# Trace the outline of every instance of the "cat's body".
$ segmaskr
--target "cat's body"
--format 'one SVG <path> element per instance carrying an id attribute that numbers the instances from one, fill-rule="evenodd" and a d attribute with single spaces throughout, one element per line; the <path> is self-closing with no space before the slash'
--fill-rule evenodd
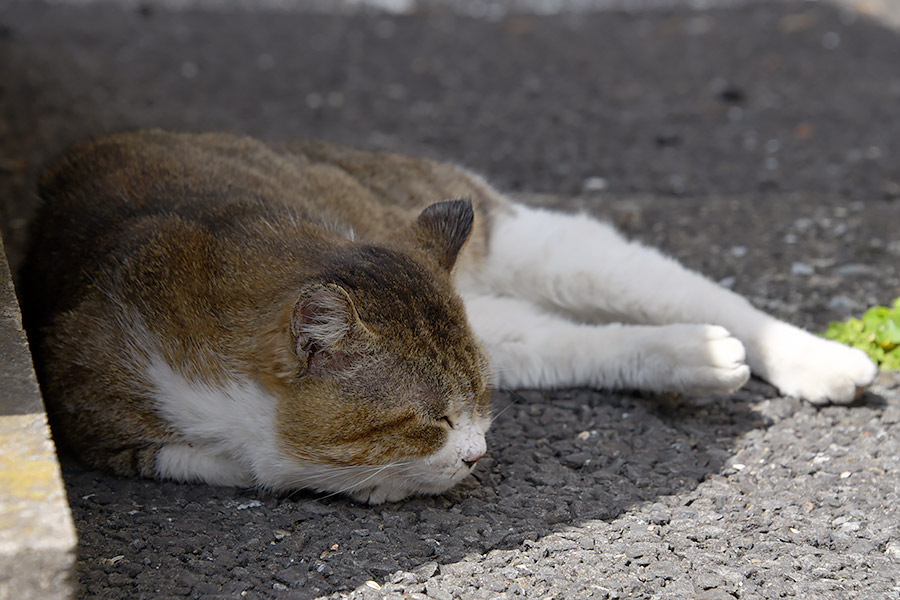
<path id="1" fill-rule="evenodd" d="M 57 432 L 91 465 L 119 473 L 285 489 L 306 487 L 343 492 L 372 503 L 443 490 L 460 480 L 485 451 L 489 380 L 510 387 L 588 386 L 726 394 L 743 385 L 752 369 L 785 392 L 816 402 L 847 402 L 874 378 L 875 368 L 861 352 L 824 341 L 754 309 L 746 301 L 587 217 L 562 215 L 515 205 L 470 173 L 453 165 L 393 155 L 366 153 L 311 141 L 275 150 L 257 141 L 230 136 L 137 132 L 78 146 L 44 173 L 40 190 L 46 202 L 36 222 L 25 273 L 24 305 L 43 386 Z M 481 348 L 491 357 L 492 375 Z"/>

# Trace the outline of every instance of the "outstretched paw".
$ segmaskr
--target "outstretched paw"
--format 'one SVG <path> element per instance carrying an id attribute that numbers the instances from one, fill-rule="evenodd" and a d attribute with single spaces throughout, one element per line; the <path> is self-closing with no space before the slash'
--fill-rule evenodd
<path id="1" fill-rule="evenodd" d="M 750 376 L 750 369 L 745 363 L 745 350 L 743 344 L 723 327 L 712 325 L 674 325 L 666 328 L 671 337 L 666 343 L 665 353 L 672 364 L 670 389 L 690 394 L 707 395 L 728 395 L 744 385 Z"/>
<path id="2" fill-rule="evenodd" d="M 784 324 L 779 324 L 760 334 L 754 358 L 762 363 L 758 367 L 754 364 L 754 370 L 778 388 L 782 393 L 804 399 L 816 405 L 833 403 L 844 404 L 852 402 L 867 387 L 873 382 L 877 374 L 877 368 L 863 351 L 820 338 L 800 329 Z"/>

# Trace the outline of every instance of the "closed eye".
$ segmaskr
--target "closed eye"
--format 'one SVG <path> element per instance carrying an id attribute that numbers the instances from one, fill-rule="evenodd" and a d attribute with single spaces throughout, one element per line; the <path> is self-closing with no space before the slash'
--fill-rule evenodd
<path id="1" fill-rule="evenodd" d="M 451 429 L 454 429 L 454 424 L 452 420 L 447 416 L 443 416 L 440 420 L 447 424 Z"/>

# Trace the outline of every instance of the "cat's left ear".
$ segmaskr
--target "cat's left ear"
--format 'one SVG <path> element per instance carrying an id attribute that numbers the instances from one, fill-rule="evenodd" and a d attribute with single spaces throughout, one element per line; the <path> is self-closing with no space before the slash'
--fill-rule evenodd
<path id="1" fill-rule="evenodd" d="M 429 206 L 419 215 L 413 227 L 418 245 L 436 259 L 440 265 L 448 271 L 452 269 L 458 257 L 459 253 L 471 234 L 474 218 L 472 202 L 468 199 L 436 203 Z"/>
<path id="2" fill-rule="evenodd" d="M 306 364 L 308 374 L 321 377 L 335 376 L 352 365 L 354 345 L 360 324 L 357 312 L 349 295 L 342 287 L 334 284 L 313 284 L 303 290 L 292 311 L 290 325 L 295 355 Z"/>

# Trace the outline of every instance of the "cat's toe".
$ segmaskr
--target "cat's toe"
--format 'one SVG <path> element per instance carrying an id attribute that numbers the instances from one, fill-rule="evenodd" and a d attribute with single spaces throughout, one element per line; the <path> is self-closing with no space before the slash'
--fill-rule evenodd
<path id="1" fill-rule="evenodd" d="M 731 367 L 707 367 L 693 370 L 688 376 L 681 374 L 682 383 L 680 387 L 687 393 L 701 395 L 727 396 L 743 386 L 748 380 L 750 376 L 750 370 L 747 365 L 742 364 Z"/>
<path id="2" fill-rule="evenodd" d="M 376 497 L 373 500 L 373 488 L 367 488 L 363 489 L 358 489 L 345 492 L 352 500 L 364 504 L 380 504 L 384 502 L 384 499 Z"/>
<path id="3" fill-rule="evenodd" d="M 725 328 L 711 325 L 687 326 L 683 342 L 678 350 L 676 367 L 673 374 L 678 388 L 684 392 L 694 394 L 728 395 L 744 385 L 750 376 L 750 368 L 745 364 L 746 354 L 744 345 Z"/>
<path id="4" fill-rule="evenodd" d="M 874 380 L 877 374 L 877 368 L 864 352 L 855 348 L 851 348 L 828 342 L 832 347 L 828 348 L 827 355 L 822 358 L 821 379 L 818 385 L 812 383 L 804 397 L 812 403 L 817 405 L 833 403 L 838 404 L 846 404 L 854 401 Z"/>
<path id="5" fill-rule="evenodd" d="M 411 489 L 398 485 L 378 485 L 370 488 L 366 488 L 348 492 L 348 495 L 354 500 L 361 503 L 372 505 L 379 505 L 388 502 L 396 502 L 405 499 L 413 493 Z"/>
<path id="6" fill-rule="evenodd" d="M 712 365 L 717 368 L 731 370 L 745 366 L 746 352 L 744 345 L 724 328 L 717 326 L 710 326 L 706 344 L 706 350 Z"/>
<path id="7" fill-rule="evenodd" d="M 716 392 L 724 394 L 730 394 L 745 384 L 750 376 L 750 368 L 745 364 L 746 354 L 744 346 L 738 339 L 732 336 L 726 329 L 723 336 L 716 332 L 717 336 L 713 339 L 708 341 L 707 348 L 712 369 L 711 377 L 712 383 L 711 389 Z"/>
<path id="8" fill-rule="evenodd" d="M 740 365 L 729 369 L 723 370 L 719 379 L 720 383 L 720 390 L 726 395 L 734 392 L 743 386 L 749 380 L 751 373 L 750 368 L 745 364 Z"/>

